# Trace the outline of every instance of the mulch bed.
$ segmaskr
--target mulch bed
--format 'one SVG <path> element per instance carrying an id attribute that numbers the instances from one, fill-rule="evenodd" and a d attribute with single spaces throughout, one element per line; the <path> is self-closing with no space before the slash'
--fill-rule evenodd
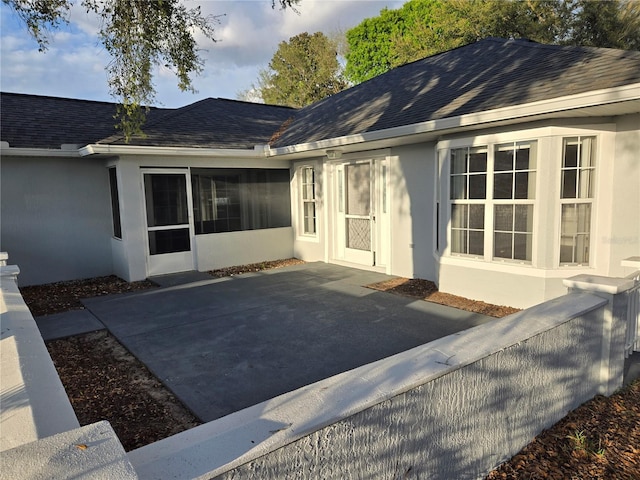
<path id="1" fill-rule="evenodd" d="M 296 265 L 304 264 L 306 262 L 295 258 L 287 259 L 272 261 L 268 261 L 244 265 L 228 267 L 209 271 L 208 273 L 215 277 L 219 278 L 233 276 L 248 273 L 286 267 Z"/>
<path id="2" fill-rule="evenodd" d="M 108 419 L 127 452 L 194 427 L 202 423 L 140 362 L 108 332 L 104 330 L 87 334 L 47 342 L 47 347 L 81 426 Z"/>
<path id="3" fill-rule="evenodd" d="M 114 275 L 81 280 L 59 282 L 50 284 L 20 287 L 20 292 L 34 317 L 73 310 L 84 309 L 80 299 L 105 295 L 138 291 L 159 287 L 154 283 L 148 280 L 129 283 Z"/>
<path id="4" fill-rule="evenodd" d="M 198 425 L 200 421 L 108 332 L 102 331 L 48 342 L 47 346 L 81 424 L 85 425 L 106 419 L 110 422 L 127 451 L 137 448 Z M 517 455 L 487 476 L 487 480 L 510 479 L 640 479 L 640 379 L 630 386 L 610 397 L 598 396 L 572 412 L 551 428 L 541 433 Z M 156 287 L 152 282 L 127 283 L 114 276 L 96 279 L 22 288 L 23 296 L 35 316 L 83 307 L 79 300 L 84 297 L 127 292 Z M 400 278 L 368 286 L 375 289 L 435 302 L 497 317 L 514 313 L 517 309 L 492 305 L 438 292 L 433 283 L 424 280 Z M 220 277 L 303 263 L 295 258 L 281 261 L 261 263 L 211 271 L 212 276 Z"/>
<path id="5" fill-rule="evenodd" d="M 439 304 L 449 306 L 463 310 L 499 318 L 512 314 L 521 310 L 511 307 L 494 305 L 479 301 L 472 300 L 462 297 L 445 293 L 439 292 L 435 284 L 429 280 L 417 279 L 395 278 L 383 282 L 367 285 L 368 288 L 420 299 Z"/>
<path id="6" fill-rule="evenodd" d="M 599 479 L 634 480 L 640 479 L 640 379 L 610 397 L 598 396 L 571 412 L 554 426 L 538 435 L 533 441 L 510 460 L 488 475 L 486 480 L 521 479 L 548 479 L 552 480 L 575 479 Z"/>

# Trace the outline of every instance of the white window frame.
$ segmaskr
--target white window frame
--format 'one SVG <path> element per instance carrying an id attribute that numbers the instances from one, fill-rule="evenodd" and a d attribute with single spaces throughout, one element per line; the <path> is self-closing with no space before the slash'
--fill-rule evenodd
<path id="1" fill-rule="evenodd" d="M 441 184 L 441 216 L 447 215 L 444 221 L 446 240 L 446 245 L 440 247 L 440 252 L 435 252 L 439 257 L 454 260 L 483 262 L 496 266 L 503 265 L 508 268 L 518 267 L 531 268 L 537 264 L 537 238 L 536 229 L 538 214 L 537 202 L 539 197 L 540 181 L 537 173 L 540 163 L 541 150 L 539 141 L 544 137 L 549 137 L 550 128 L 543 128 L 517 132 L 509 132 L 497 135 L 485 135 L 474 137 L 440 141 L 437 146 L 437 150 L 442 150 L 444 166 L 439 177 Z M 495 165 L 494 148 L 509 143 L 518 144 L 536 144 L 535 152 L 536 156 L 535 164 L 536 178 L 536 183 L 532 190 L 533 198 L 529 199 L 493 199 Z M 532 236 L 531 259 L 525 260 L 494 257 L 494 217 L 495 205 L 502 205 L 530 204 L 534 205 L 532 217 Z M 451 199 L 451 150 L 463 148 L 479 148 L 487 148 L 486 198 L 482 200 L 465 200 L 458 202 Z M 482 255 L 456 253 L 452 252 L 452 239 L 451 216 L 453 203 L 481 204 L 485 206 L 484 215 L 484 246 Z"/>
<path id="2" fill-rule="evenodd" d="M 562 135 L 561 142 L 560 173 L 559 178 L 560 182 L 559 215 L 560 221 L 557 263 L 559 267 L 589 267 L 594 263 L 593 255 L 594 225 L 595 214 L 594 207 L 595 203 L 598 157 L 598 151 L 599 145 L 598 136 L 594 134 L 588 135 Z M 562 232 L 564 206 L 573 205 L 577 208 L 582 205 L 589 205 L 589 226 L 588 231 L 576 232 L 576 235 L 586 237 L 588 245 L 587 261 L 579 261 L 565 262 L 561 261 L 562 253 L 563 230 Z M 573 167 L 565 167 L 564 162 L 565 150 L 568 140 L 577 139 L 577 165 Z M 563 197 L 565 172 L 575 171 L 575 197 Z M 591 155 L 591 165 L 584 167 L 582 163 L 582 147 L 584 139 L 592 139 Z M 580 196 L 582 173 L 588 171 L 590 183 L 587 196 Z M 574 243 L 574 251 L 576 246 Z"/>
<path id="3" fill-rule="evenodd" d="M 300 214 L 299 217 L 300 224 L 299 235 L 307 237 L 317 237 L 318 233 L 318 221 L 317 198 L 317 177 L 315 167 L 311 165 L 304 165 L 299 167 L 298 171 L 299 177 Z M 307 205 L 313 205 L 313 230 L 312 232 L 307 229 Z M 306 172 L 312 171 L 312 182 L 306 182 Z M 307 198 L 306 193 L 310 185 L 312 188 L 312 198 Z"/>

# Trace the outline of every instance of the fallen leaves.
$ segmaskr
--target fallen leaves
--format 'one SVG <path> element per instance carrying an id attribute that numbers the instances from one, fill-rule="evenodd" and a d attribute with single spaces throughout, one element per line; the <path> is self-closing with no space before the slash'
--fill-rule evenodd
<path id="1" fill-rule="evenodd" d="M 50 284 L 20 287 L 20 291 L 33 316 L 39 316 L 84 308 L 79 299 L 119 293 L 123 293 L 156 288 L 156 284 L 148 280 L 137 282 L 127 282 L 114 275 L 109 276 L 88 279 L 60 282 Z"/>
<path id="2" fill-rule="evenodd" d="M 184 407 L 171 392 L 166 389 L 143 364 L 134 357 L 112 336 L 105 331 L 101 331 L 48 342 L 47 347 L 81 426 L 108 419 L 127 452 L 196 426 L 201 422 Z M 79 443 L 76 448 L 82 450 L 88 447 Z"/>
<path id="3" fill-rule="evenodd" d="M 598 396 L 569 413 L 566 417 L 549 429 L 544 431 L 510 460 L 488 475 L 486 480 L 509 479 L 597 479 L 636 480 L 640 478 L 640 379 L 610 397 Z"/>
<path id="4" fill-rule="evenodd" d="M 367 287 L 376 290 L 383 291 L 420 299 L 443 305 L 449 306 L 463 310 L 499 318 L 506 316 L 519 311 L 520 310 L 512 307 L 489 304 L 481 301 L 472 300 L 454 295 L 441 292 L 438 291 L 436 285 L 431 281 L 420 279 L 393 278 L 393 279 L 373 284 L 367 285 Z"/>

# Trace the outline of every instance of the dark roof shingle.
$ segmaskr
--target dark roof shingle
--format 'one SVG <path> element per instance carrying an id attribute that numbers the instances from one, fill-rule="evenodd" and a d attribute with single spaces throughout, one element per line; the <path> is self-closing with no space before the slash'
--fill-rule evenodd
<path id="1" fill-rule="evenodd" d="M 266 144 L 279 126 L 294 114 L 295 109 L 229 100 L 208 98 L 178 109 L 150 108 L 147 117 L 147 121 L 143 127 L 146 137 L 133 137 L 129 145 L 169 146 L 173 147 L 252 148 L 257 144 Z M 0 97 L 0 140 L 8 142 L 10 147 L 23 148 L 42 148 L 59 149 L 62 144 L 86 145 L 95 143 L 124 144 L 124 137 L 115 128 L 116 104 L 112 103 L 10 93 L 2 93 Z"/>
<path id="2" fill-rule="evenodd" d="M 472 44 L 426 58 L 398 68 L 299 110 L 288 127 L 271 146 L 279 147 L 374 131 L 559 97 L 640 82 L 640 52 L 597 48 L 544 45 L 525 40 L 510 40 L 488 38 Z"/>
<path id="3" fill-rule="evenodd" d="M 210 148 L 250 149 L 259 144 L 267 144 L 273 134 L 284 122 L 295 114 L 295 109 L 285 107 L 251 103 L 232 100 L 208 98 L 175 110 L 155 121 L 149 121 L 143 128 L 146 137 L 135 137 L 130 140 L 129 145 L 152 146 L 170 146 Z M 124 138 L 120 135 L 104 139 L 98 143 L 115 144 L 124 144 Z"/>

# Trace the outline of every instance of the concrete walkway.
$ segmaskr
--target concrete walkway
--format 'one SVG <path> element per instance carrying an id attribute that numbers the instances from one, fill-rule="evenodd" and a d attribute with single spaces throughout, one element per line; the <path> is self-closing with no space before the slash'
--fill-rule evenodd
<path id="1" fill-rule="evenodd" d="M 368 289 L 362 286 L 389 278 L 385 275 L 321 263 L 314 263 L 221 279 L 201 280 L 190 283 L 125 295 L 87 299 L 84 304 L 133 354 L 145 364 L 203 421 L 210 421 L 297 388 L 491 320 L 484 316 Z"/>

